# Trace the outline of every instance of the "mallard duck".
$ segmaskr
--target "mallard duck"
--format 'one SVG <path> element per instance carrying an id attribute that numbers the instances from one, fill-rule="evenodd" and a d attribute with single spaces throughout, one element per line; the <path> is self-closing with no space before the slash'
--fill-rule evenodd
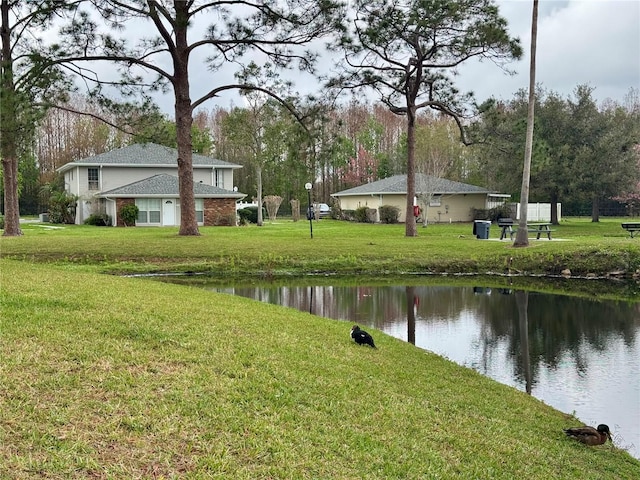
<path id="1" fill-rule="evenodd" d="M 357 344 L 362 345 L 368 345 L 373 348 L 377 348 L 374 343 L 374 341 L 371 335 L 365 331 L 360 329 L 358 325 L 354 325 L 351 329 L 351 337 Z"/>
<path id="2" fill-rule="evenodd" d="M 604 424 L 600 424 L 596 428 L 589 426 L 576 427 L 564 429 L 566 435 L 588 445 L 601 445 L 605 443 L 607 439 L 612 440 L 611 434 L 608 426 Z"/>

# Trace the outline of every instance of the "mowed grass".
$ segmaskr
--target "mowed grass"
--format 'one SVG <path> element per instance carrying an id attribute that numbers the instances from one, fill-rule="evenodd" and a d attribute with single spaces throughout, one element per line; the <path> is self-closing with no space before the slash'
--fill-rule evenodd
<path id="1" fill-rule="evenodd" d="M 0 259 L 2 315 L 0 322 L 0 469 L 1 479 L 61 478 L 398 479 L 635 479 L 640 473 L 640 462 L 613 446 L 587 447 L 565 437 L 561 429 L 580 422 L 517 390 L 502 385 L 475 372 L 373 330 L 379 350 L 356 346 L 348 338 L 350 325 L 246 299 L 147 280 L 104 275 L 56 266 Z"/>
<path id="2" fill-rule="evenodd" d="M 565 269 L 569 268 L 574 276 L 592 275 L 605 276 L 612 272 L 632 274 L 640 268 L 640 238 L 632 238 L 620 227 L 621 219 L 604 219 L 598 224 L 585 219 L 569 218 L 554 229 L 552 241 L 531 239 L 529 248 L 513 248 L 511 241 L 497 241 L 499 230 L 494 224 L 491 228 L 491 240 L 478 240 L 472 234 L 472 224 L 436 224 L 418 228 L 419 237 L 405 238 L 403 225 L 381 225 L 359 224 L 328 220 L 314 222 L 312 240 L 308 222 L 286 219 L 266 223 L 261 227 L 203 227 L 199 237 L 180 237 L 176 228 L 105 228 L 81 226 L 63 226 L 54 230 L 42 225 L 24 225 L 22 237 L 0 239 L 0 257 L 90 267 L 98 271 L 118 273 L 139 272 L 191 271 L 225 275 L 264 275 L 322 273 L 355 274 L 420 273 L 513 273 L 558 275 Z"/>

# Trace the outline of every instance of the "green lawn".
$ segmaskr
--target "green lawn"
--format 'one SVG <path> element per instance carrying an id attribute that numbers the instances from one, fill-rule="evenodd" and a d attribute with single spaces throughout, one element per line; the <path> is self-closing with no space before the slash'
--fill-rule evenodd
<path id="1" fill-rule="evenodd" d="M 89 266 L 111 272 L 198 271 L 227 275 L 260 274 L 269 276 L 284 273 L 304 274 L 316 272 L 327 272 L 344 274 L 419 273 L 439 272 L 458 273 L 518 273 L 559 275 L 566 267 L 575 275 L 605 276 L 611 272 L 625 272 L 631 274 L 640 268 L 640 238 L 632 238 L 620 227 L 620 219 L 608 219 L 595 224 L 585 219 L 570 219 L 563 221 L 556 229 L 553 240 L 531 241 L 530 248 L 513 248 L 510 241 L 498 241 L 499 229 L 493 224 L 490 240 L 477 240 L 472 234 L 472 224 L 438 224 L 419 229 L 419 237 L 405 238 L 403 225 L 380 225 L 358 224 L 328 220 L 314 221 L 314 238 L 310 239 L 309 222 L 296 222 L 286 219 L 259 227 L 204 227 L 199 237 L 179 237 L 176 228 L 106 228 L 82 226 L 66 226 L 56 229 L 49 229 L 41 225 L 24 225 L 24 237 L 1 239 L 0 255 L 5 258 Z"/>
<path id="2" fill-rule="evenodd" d="M 308 238 L 308 224 L 288 222 L 261 227 L 203 229 L 201 238 L 180 238 L 174 229 L 68 227 L 54 231 L 28 224 L 21 238 L 0 238 L 0 479 L 54 478 L 397 479 L 634 479 L 640 476 L 640 462 L 611 445 L 589 448 L 565 438 L 561 429 L 581 422 L 523 393 L 374 330 L 378 351 L 356 346 L 348 338 L 350 325 L 251 300 L 138 278 L 126 278 L 100 273 L 121 271 L 204 270 L 217 274 L 260 270 L 266 273 L 291 270 L 373 271 L 399 263 L 408 267 L 454 265 L 482 267 L 512 254 L 521 262 L 560 255 L 564 248 L 576 259 L 581 251 L 608 252 L 612 259 L 626 254 L 630 264 L 638 257 L 639 239 L 630 239 L 613 224 L 596 226 L 580 221 L 558 227 L 557 236 L 567 241 L 540 242 L 525 250 L 471 238 L 469 225 L 431 225 L 416 238 L 406 239 L 401 226 L 355 225 L 323 220 L 314 226 L 314 239 Z"/>

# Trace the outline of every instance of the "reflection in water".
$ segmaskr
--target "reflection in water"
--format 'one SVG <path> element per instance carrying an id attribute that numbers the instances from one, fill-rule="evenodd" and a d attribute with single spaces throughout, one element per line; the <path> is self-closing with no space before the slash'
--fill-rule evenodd
<path id="1" fill-rule="evenodd" d="M 345 320 L 374 328 L 439 354 L 506 384 L 527 392 L 566 413 L 574 413 L 584 422 L 590 424 L 606 423 L 611 426 L 616 444 L 625 448 L 640 459 L 640 304 L 589 299 L 511 290 L 506 288 L 415 286 L 345 286 L 317 287 L 255 287 L 218 290 L 295 308 L 325 317 Z"/>
<path id="2" fill-rule="evenodd" d="M 517 291 L 515 295 L 518 312 L 518 319 L 520 336 L 522 340 L 521 358 L 525 380 L 525 389 L 528 394 L 531 394 L 531 367 L 529 349 L 528 326 L 528 291 Z"/>
<path id="3" fill-rule="evenodd" d="M 415 287 L 411 286 L 406 287 L 407 309 L 407 341 L 415 345 L 415 321 L 417 309 L 418 303 L 419 305 L 419 300 L 415 292 Z"/>

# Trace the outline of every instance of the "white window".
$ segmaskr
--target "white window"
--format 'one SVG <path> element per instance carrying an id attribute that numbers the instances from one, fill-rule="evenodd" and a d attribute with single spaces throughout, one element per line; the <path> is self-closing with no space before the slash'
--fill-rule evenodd
<path id="1" fill-rule="evenodd" d="M 214 186 L 221 188 L 224 188 L 224 173 L 221 171 L 215 168 L 214 173 Z"/>
<path id="2" fill-rule="evenodd" d="M 99 188 L 99 170 L 100 169 L 92 167 L 88 168 L 88 189 L 91 190 L 98 190 Z"/>
<path id="3" fill-rule="evenodd" d="M 204 222 L 204 212 L 203 199 L 195 199 L 196 220 L 199 224 L 203 224 Z"/>
<path id="4" fill-rule="evenodd" d="M 196 198 L 196 220 L 200 225 L 204 225 L 204 200 L 201 198 Z M 182 211 L 180 209 L 180 202 L 179 199 L 176 203 L 176 213 L 179 219 Z"/>
<path id="5" fill-rule="evenodd" d="M 161 224 L 161 199 L 146 198 L 148 199 L 142 199 L 136 199 L 136 205 L 139 209 L 137 221 L 138 224 Z"/>
<path id="6" fill-rule="evenodd" d="M 429 206 L 432 207 L 437 207 L 441 206 L 441 195 L 434 195 L 431 199 L 429 203 Z"/>

